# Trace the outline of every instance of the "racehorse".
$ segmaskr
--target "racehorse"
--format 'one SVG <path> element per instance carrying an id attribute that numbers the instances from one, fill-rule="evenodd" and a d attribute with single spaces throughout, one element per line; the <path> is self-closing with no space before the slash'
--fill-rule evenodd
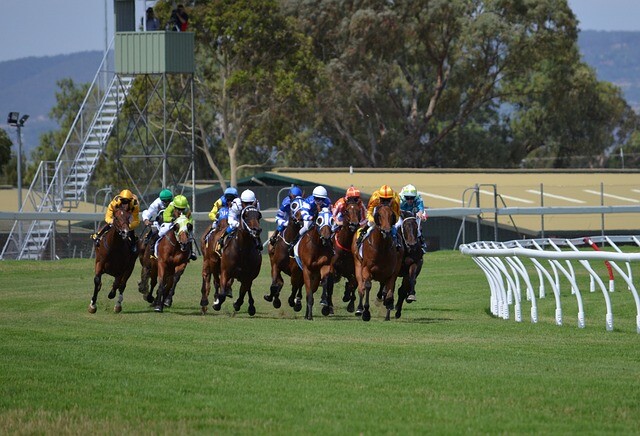
<path id="1" fill-rule="evenodd" d="M 273 307 L 277 309 L 281 307 L 281 302 L 279 296 L 284 283 L 282 272 L 290 276 L 292 289 L 291 294 L 288 300 L 290 306 L 297 312 L 301 310 L 301 294 L 304 281 L 302 276 L 302 272 L 298 266 L 293 256 L 293 246 L 298 240 L 299 232 L 302 227 L 303 222 L 299 212 L 302 204 L 302 199 L 294 199 L 290 205 L 290 217 L 286 226 L 283 232 L 279 234 L 276 244 L 269 245 L 268 252 L 270 258 L 272 282 L 270 288 L 270 293 L 264 296 L 265 300 L 273 303 Z"/>
<path id="2" fill-rule="evenodd" d="M 218 240 L 223 236 L 228 224 L 227 218 L 228 216 L 228 208 L 222 208 L 218 215 L 217 227 L 215 231 L 210 231 L 209 227 L 202 236 L 201 243 L 203 257 L 202 278 L 202 283 L 201 292 L 202 296 L 200 304 L 202 314 L 207 313 L 209 302 L 208 298 L 211 290 L 211 281 L 213 278 L 214 288 L 214 295 L 219 292 L 220 286 L 220 255 L 215 251 L 218 244 Z"/>
<path id="3" fill-rule="evenodd" d="M 238 299 L 233 303 L 234 311 L 239 311 L 244 301 L 244 297 L 248 292 L 249 300 L 248 312 L 250 316 L 255 315 L 255 307 L 251 289 L 252 282 L 259 275 L 261 264 L 261 254 L 258 248 L 259 238 L 261 231 L 260 224 L 261 214 L 259 210 L 251 205 L 241 211 L 239 228 L 227 236 L 222 250 L 220 264 L 220 290 L 215 295 L 214 310 L 219 310 L 226 298 L 231 296 L 231 286 L 235 278 L 241 283 Z"/>
<path id="4" fill-rule="evenodd" d="M 171 306 L 176 286 L 188 263 L 191 253 L 192 238 L 191 234 L 193 226 L 189 219 L 184 215 L 180 215 L 173 223 L 167 233 L 157 242 L 157 258 L 158 270 L 157 279 L 159 284 L 157 295 L 154 302 L 156 312 L 162 312 L 165 306 L 169 307 Z"/>
<path id="5" fill-rule="evenodd" d="M 124 209 L 117 209 L 114 213 L 112 226 L 102 237 L 96 251 L 94 285 L 94 292 L 87 310 L 91 313 L 95 313 L 97 309 L 96 303 L 98 294 L 102 286 L 102 275 L 106 273 L 114 277 L 112 288 L 108 296 L 109 300 L 114 298 L 119 290 L 119 296 L 113 310 L 118 314 L 122 309 L 123 294 L 127 282 L 135 266 L 136 254 L 132 253 L 131 246 L 132 242 L 128 236 L 130 229 L 129 224 L 132 213 Z"/>
<path id="6" fill-rule="evenodd" d="M 387 310 L 385 320 L 390 320 L 390 312 L 393 308 L 393 304 L 395 283 L 399 273 L 404 252 L 403 248 L 397 246 L 392 235 L 392 228 L 396 221 L 396 216 L 389 205 L 378 205 L 374 212 L 374 218 L 375 224 L 367 237 L 363 240 L 360 254 L 356 237 L 352 243 L 352 250 L 354 258 L 356 276 L 358 283 L 359 302 L 355 315 L 362 315 L 363 321 L 369 321 L 371 317 L 369 299 L 373 279 L 384 285 L 385 294 L 384 303 Z M 363 297 L 365 301 L 363 307 Z"/>
<path id="7" fill-rule="evenodd" d="M 343 223 L 334 234 L 334 255 L 331 261 L 331 273 L 333 277 L 333 282 L 337 283 L 341 276 L 345 278 L 345 289 L 343 298 L 343 302 L 348 302 L 347 311 L 354 312 L 355 292 L 357 288 L 357 280 L 355 274 L 354 259 L 351 250 L 352 241 L 361 221 L 361 207 L 354 203 L 348 203 L 343 212 Z"/>
<path id="8" fill-rule="evenodd" d="M 422 246 L 419 239 L 419 229 L 420 223 L 416 217 L 410 212 L 403 212 L 403 222 L 401 228 L 401 233 L 404 249 L 404 256 L 399 276 L 402 277 L 402 283 L 398 290 L 398 300 L 397 300 L 395 317 L 400 318 L 404 300 L 410 303 L 416 300 L 415 293 L 416 278 L 420 274 L 423 263 L 423 255 Z"/>
<path id="9" fill-rule="evenodd" d="M 314 301 L 313 295 L 322 281 L 323 297 L 321 301 L 323 305 L 322 313 L 326 316 L 331 313 L 332 308 L 328 303 L 330 290 L 333 284 L 333 277 L 330 273 L 331 269 L 331 262 L 334 253 L 332 240 L 334 221 L 332 214 L 328 209 L 324 209 L 319 212 L 312 228 L 303 235 L 297 247 L 298 255 L 301 263 L 306 293 L 306 310 L 305 319 L 313 320 L 312 312 Z"/>

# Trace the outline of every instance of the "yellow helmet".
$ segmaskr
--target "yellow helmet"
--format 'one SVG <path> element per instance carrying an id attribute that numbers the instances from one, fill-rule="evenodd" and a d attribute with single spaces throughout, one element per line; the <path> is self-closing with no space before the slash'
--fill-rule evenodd
<path id="1" fill-rule="evenodd" d="M 392 188 L 387 185 L 383 185 L 379 190 L 379 197 L 381 198 L 385 198 L 389 199 L 393 198 L 394 194 L 394 192 Z"/>
<path id="2" fill-rule="evenodd" d="M 131 190 L 125 189 L 120 192 L 119 197 L 123 199 L 132 200 L 134 196 L 133 197 L 133 193 L 130 191 Z"/>
<path id="3" fill-rule="evenodd" d="M 188 207 L 188 202 L 187 198 L 183 195 L 179 195 L 175 196 L 173 201 L 175 208 L 182 209 L 184 209 Z"/>

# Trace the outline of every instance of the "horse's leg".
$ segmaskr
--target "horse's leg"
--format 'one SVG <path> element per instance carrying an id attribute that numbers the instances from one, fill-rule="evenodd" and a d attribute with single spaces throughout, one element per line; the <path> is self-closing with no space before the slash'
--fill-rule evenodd
<path id="1" fill-rule="evenodd" d="M 370 291 L 372 286 L 372 282 L 370 277 L 368 273 L 367 274 L 363 274 L 364 294 L 365 299 L 364 304 L 364 309 L 362 313 L 362 317 L 363 321 L 368 321 L 371 319 L 370 306 Z"/>
<path id="2" fill-rule="evenodd" d="M 291 283 L 292 289 L 291 296 L 289 300 L 290 305 L 292 306 L 295 312 L 301 311 L 302 307 L 302 289 L 304 285 L 304 280 L 302 272 L 297 265 L 292 266 L 291 275 Z"/>
<path id="3" fill-rule="evenodd" d="M 157 279 L 159 284 L 158 287 L 157 296 L 155 300 L 155 306 L 154 310 L 157 312 L 163 312 L 164 308 L 164 301 L 166 290 L 166 271 L 165 262 L 158 261 L 158 272 Z"/>
<path id="4" fill-rule="evenodd" d="M 90 304 L 88 308 L 89 313 L 96 313 L 97 309 L 97 297 L 102 285 L 101 277 L 103 273 L 96 265 L 96 273 L 94 277 L 94 292 L 92 297 L 90 301 Z"/>
<path id="5" fill-rule="evenodd" d="M 318 288 L 320 280 L 320 276 L 318 272 L 312 272 L 307 268 L 303 269 L 303 274 L 306 292 L 306 301 L 307 305 L 306 308 L 305 319 L 309 320 L 313 320 L 313 309 L 314 299 L 313 295 L 315 291 Z"/>
<path id="6" fill-rule="evenodd" d="M 397 300 L 395 317 L 396 319 L 401 318 L 402 308 L 405 298 L 407 298 L 407 290 L 409 286 L 407 278 L 406 276 L 402 278 L 401 285 L 398 290 L 398 296 Z"/>
<path id="7" fill-rule="evenodd" d="M 146 301 L 151 304 L 155 303 L 156 298 L 153 297 L 155 288 L 158 283 L 157 265 L 157 261 L 151 261 L 150 270 L 150 287 L 149 292 L 146 296 Z"/>
<path id="8" fill-rule="evenodd" d="M 334 275 L 331 273 L 329 265 L 322 267 L 321 272 L 322 295 L 321 300 L 322 309 L 322 313 L 325 317 L 333 313 L 333 308 L 332 299 L 334 280 Z"/>
<path id="9" fill-rule="evenodd" d="M 279 308 L 281 304 L 278 297 L 282 287 L 283 287 L 284 281 L 281 273 L 280 262 L 278 258 L 278 244 L 274 248 L 274 252 L 271 258 L 271 274 L 272 280 L 269 294 L 266 294 L 262 297 L 268 302 L 273 302 L 274 308 Z M 277 307 L 275 300 L 278 300 Z"/>
<path id="10" fill-rule="evenodd" d="M 409 283 L 409 287 L 406 298 L 408 304 L 416 301 L 416 297 L 415 290 L 416 280 L 419 269 L 418 264 L 414 263 L 409 267 L 409 271 L 408 276 L 410 279 Z"/>
<path id="11" fill-rule="evenodd" d="M 172 283 L 168 297 L 165 301 L 165 307 L 171 307 L 176 288 L 185 269 L 187 265 L 186 262 L 179 265 L 176 269 L 172 278 Z"/>
<path id="12" fill-rule="evenodd" d="M 240 281 L 240 287 L 239 294 L 237 300 L 233 303 L 234 311 L 239 312 L 241 307 L 244 302 L 244 298 L 246 293 L 247 293 L 248 287 L 246 283 L 246 281 L 242 281 L 241 283 Z"/>
<path id="13" fill-rule="evenodd" d="M 207 313 L 209 302 L 208 298 L 210 293 L 211 287 L 211 277 L 212 275 L 210 266 L 208 264 L 209 260 L 205 257 L 203 260 L 202 278 L 201 295 L 201 299 L 200 304 L 201 308 L 201 312 L 203 315 Z"/>
<path id="14" fill-rule="evenodd" d="M 345 281 L 345 295 L 348 295 L 348 300 L 347 310 L 349 313 L 353 313 L 355 309 L 355 303 L 356 297 L 355 295 L 357 287 L 357 281 L 354 280 L 356 279 L 352 277 Z"/>
<path id="15" fill-rule="evenodd" d="M 251 288 L 251 286 L 252 282 L 249 282 L 247 291 L 248 295 L 248 301 L 249 305 L 248 310 L 248 314 L 253 317 L 254 316 L 256 312 L 255 305 L 255 301 L 252 295 Z"/>
<path id="16" fill-rule="evenodd" d="M 382 302 L 385 296 L 384 288 L 384 284 L 382 283 L 380 283 L 379 289 L 377 295 L 376 293 L 376 298 L 378 302 Z"/>

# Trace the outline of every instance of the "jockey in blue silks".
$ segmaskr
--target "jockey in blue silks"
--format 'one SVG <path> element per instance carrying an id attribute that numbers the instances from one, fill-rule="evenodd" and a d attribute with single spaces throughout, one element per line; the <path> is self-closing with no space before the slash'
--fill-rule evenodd
<path id="1" fill-rule="evenodd" d="M 423 201 L 415 186 L 410 184 L 403 187 L 400 193 L 400 210 L 406 212 L 410 212 L 418 219 L 423 222 L 426 221 L 427 217 Z M 421 232 L 421 225 L 418 225 L 418 238 L 424 253 L 426 253 L 427 247 Z M 399 220 L 400 226 L 403 220 Z"/>
<path id="2" fill-rule="evenodd" d="M 276 221 L 277 227 L 270 239 L 270 243 L 274 246 L 277 241 L 278 235 L 282 233 L 287 225 L 290 217 L 291 209 L 290 211 L 291 202 L 297 198 L 302 199 L 302 189 L 296 186 L 292 186 L 289 191 L 287 196 L 283 199 L 278 211 L 276 214 Z"/>
<path id="3" fill-rule="evenodd" d="M 310 229 L 314 219 L 317 217 L 318 212 L 324 208 L 331 210 L 332 203 L 328 196 L 327 190 L 322 186 L 316 186 L 313 191 L 312 195 L 306 198 L 303 203 L 301 212 L 303 219 L 303 226 L 298 233 L 302 235 Z"/>

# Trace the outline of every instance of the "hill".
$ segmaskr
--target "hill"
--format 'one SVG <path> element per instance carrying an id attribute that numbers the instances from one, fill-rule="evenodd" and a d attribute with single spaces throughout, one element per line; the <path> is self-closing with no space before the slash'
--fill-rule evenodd
<path id="1" fill-rule="evenodd" d="M 627 101 L 636 111 L 640 113 L 640 32 L 632 32 L 582 31 L 579 35 L 578 43 L 584 61 L 595 69 L 599 79 L 613 83 L 621 88 Z"/>
<path id="2" fill-rule="evenodd" d="M 77 83 L 84 83 L 92 81 L 100 64 L 103 55 L 102 51 L 88 51 L 48 57 L 32 57 L 15 60 L 0 62 L 0 127 L 6 128 L 6 116 L 11 111 L 17 111 L 23 114 L 29 114 L 30 118 L 23 130 L 23 142 L 27 155 L 29 151 L 39 145 L 39 138 L 41 134 L 58 128 L 57 123 L 49 119 L 48 113 L 55 104 L 55 94 L 58 89 L 56 81 L 66 78 L 71 78 Z M 8 132 L 15 142 L 15 131 L 11 128 Z"/>

